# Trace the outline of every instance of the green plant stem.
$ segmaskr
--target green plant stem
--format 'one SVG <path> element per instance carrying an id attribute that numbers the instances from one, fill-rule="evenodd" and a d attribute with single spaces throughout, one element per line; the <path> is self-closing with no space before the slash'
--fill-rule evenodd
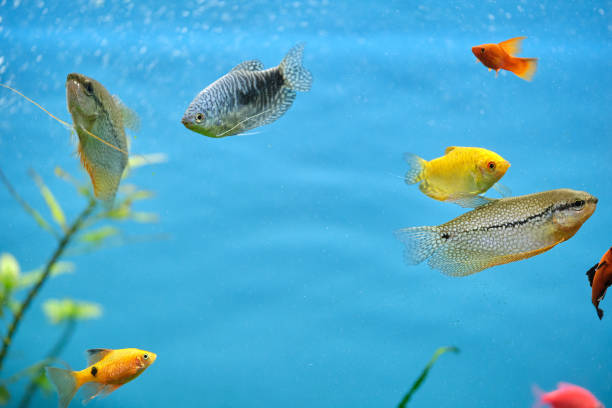
<path id="1" fill-rule="evenodd" d="M 74 332 L 76 325 L 76 319 L 71 319 L 67 321 L 61 336 L 47 355 L 45 360 L 52 361 L 58 357 L 68 343 Z M 44 365 L 33 375 L 19 404 L 19 408 L 27 408 L 39 385 L 34 380 L 44 374 Z"/>
<path id="2" fill-rule="evenodd" d="M 50 259 L 47 263 L 42 274 L 34 286 L 32 286 L 25 299 L 15 314 L 6 334 L 2 341 L 2 348 L 0 351 L 0 373 L 3 367 L 3 363 L 15 333 L 23 316 L 42 286 L 50 275 L 52 268 L 61 256 L 73 236 L 80 228 L 82 224 L 93 212 L 97 204 L 96 200 L 90 200 L 88 205 L 79 215 L 67 230 L 60 240 L 56 249 Z"/>
<path id="3" fill-rule="evenodd" d="M 412 396 L 420 387 L 427 376 L 430 370 L 438 358 L 444 353 L 449 352 L 459 353 L 459 348 L 452 346 L 446 347 L 441 347 L 436 350 L 433 356 L 420 375 L 417 379 L 413 384 L 411 388 L 401 401 L 398 406 L 398 408 L 405 408 Z"/>

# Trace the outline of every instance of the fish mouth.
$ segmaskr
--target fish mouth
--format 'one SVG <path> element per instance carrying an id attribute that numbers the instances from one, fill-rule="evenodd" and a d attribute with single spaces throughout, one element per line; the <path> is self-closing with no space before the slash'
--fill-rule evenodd
<path id="1" fill-rule="evenodd" d="M 511 164 L 507 161 L 503 160 L 505 161 L 500 162 L 499 165 L 499 166 L 503 172 L 506 172 L 509 167 L 511 167 Z"/>
<path id="2" fill-rule="evenodd" d="M 148 364 L 153 364 L 155 361 L 157 357 L 158 356 L 154 353 L 149 353 L 149 357 L 150 363 Z"/>
<path id="3" fill-rule="evenodd" d="M 181 120 L 181 122 L 185 127 L 190 128 L 192 124 L 192 122 L 186 117 L 188 116 L 184 116 Z"/>

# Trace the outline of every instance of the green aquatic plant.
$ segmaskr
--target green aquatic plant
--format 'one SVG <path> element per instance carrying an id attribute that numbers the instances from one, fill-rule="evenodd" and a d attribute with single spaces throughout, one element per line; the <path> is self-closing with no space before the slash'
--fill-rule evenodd
<path id="1" fill-rule="evenodd" d="M 3 334 L 0 352 L 0 405 L 9 403 L 11 396 L 7 386 L 25 377 L 31 379 L 18 407 L 27 407 L 37 388 L 48 392 L 51 388 L 44 372 L 44 367 L 57 360 L 72 336 L 78 322 L 102 316 L 102 307 L 94 303 L 65 299 L 61 300 L 51 299 L 43 303 L 43 310 L 52 324 L 63 327 L 60 337 L 42 360 L 8 377 L 3 375 L 4 363 L 22 319 L 41 289 L 49 278 L 73 272 L 75 268 L 73 263 L 59 260 L 64 256 L 82 254 L 110 246 L 122 245 L 129 242 L 157 239 L 161 236 L 130 237 L 122 234 L 120 228 L 111 223 L 130 220 L 141 223 L 158 221 L 158 214 L 134 211 L 133 203 L 153 197 L 153 193 L 125 183 L 120 187 L 120 193 L 112 207 L 95 199 L 88 184 L 80 182 L 57 166 L 54 175 L 74 185 L 77 193 L 85 199 L 85 206 L 70 223 L 59 202 L 38 174 L 30 169 L 30 175 L 45 201 L 53 223 L 46 220 L 40 212 L 29 205 L 15 189 L 0 169 L 0 180 L 20 206 L 28 213 L 41 228 L 57 238 L 57 245 L 46 263 L 41 267 L 23 274 L 17 260 L 10 254 L 0 254 L 0 317 L 10 320 Z M 129 168 L 133 169 L 141 166 L 165 161 L 165 154 L 152 154 L 129 159 Z"/>
<path id="2" fill-rule="evenodd" d="M 448 346 L 444 347 L 441 347 L 436 350 L 428 364 L 425 367 L 418 378 L 415 381 L 410 389 L 400 402 L 398 405 L 398 408 L 405 408 L 415 392 L 421 387 L 429 372 L 439 357 L 443 354 L 447 352 L 459 353 L 460 350 L 456 347 L 452 346 Z"/>

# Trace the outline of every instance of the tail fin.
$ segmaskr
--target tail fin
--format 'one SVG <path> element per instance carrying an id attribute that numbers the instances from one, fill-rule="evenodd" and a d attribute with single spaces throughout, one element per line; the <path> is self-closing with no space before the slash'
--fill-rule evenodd
<path id="1" fill-rule="evenodd" d="M 70 402 L 74 396 L 78 388 L 76 377 L 73 371 L 52 367 L 47 367 L 46 369 L 48 377 L 55 386 L 58 392 L 59 398 L 59 408 L 67 408 Z"/>
<path id="2" fill-rule="evenodd" d="M 404 258 L 406 263 L 410 265 L 416 265 L 429 258 L 442 243 L 438 229 L 436 226 L 424 226 L 401 229 L 396 231 L 395 235 L 405 246 Z"/>
<path id="3" fill-rule="evenodd" d="M 311 88 L 313 79 L 311 74 L 302 64 L 304 44 L 298 44 L 290 50 L 282 61 L 279 66 L 285 81 L 291 89 L 299 91 L 309 91 Z"/>
<path id="4" fill-rule="evenodd" d="M 537 59 L 533 58 L 514 58 L 512 65 L 508 69 L 523 79 L 524 79 L 530 82 L 536 71 L 537 67 Z"/>
<path id="5" fill-rule="evenodd" d="M 543 401 L 544 391 L 540 389 L 537 385 L 533 385 L 532 387 L 532 391 L 535 399 L 536 399 L 532 407 L 532 408 L 536 408 L 541 407 L 544 403 Z"/>
<path id="6" fill-rule="evenodd" d="M 423 175 L 422 175 L 425 165 L 427 161 L 411 153 L 405 153 L 404 156 L 405 160 L 409 166 L 409 170 L 405 173 L 405 180 L 406 184 L 413 184 L 417 183 L 423 179 Z"/>

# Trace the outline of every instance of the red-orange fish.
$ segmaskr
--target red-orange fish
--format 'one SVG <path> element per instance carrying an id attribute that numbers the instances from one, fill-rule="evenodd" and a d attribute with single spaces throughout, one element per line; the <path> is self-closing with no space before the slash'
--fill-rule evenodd
<path id="1" fill-rule="evenodd" d="M 497 44 L 483 44 L 472 47 L 472 51 L 476 58 L 487 67 L 496 71 L 496 76 L 500 69 L 511 71 L 523 79 L 530 81 L 535 73 L 537 66 L 537 58 L 523 58 L 515 57 L 515 55 L 520 53 L 522 40 L 527 37 L 516 37 Z"/>
<path id="2" fill-rule="evenodd" d="M 541 390 L 536 386 L 533 389 L 536 398 L 536 402 L 533 406 L 533 408 L 541 407 L 545 404 L 553 408 L 605 408 L 603 404 L 590 392 L 584 388 L 576 385 L 560 382 L 556 390 L 546 393 Z"/>
<path id="3" fill-rule="evenodd" d="M 602 319 L 604 311 L 599 308 L 599 303 L 604 298 L 607 288 L 612 285 L 612 246 L 603 256 L 600 261 L 587 271 L 586 275 L 588 276 L 589 282 L 592 288 L 592 302 L 596 309 L 598 317 Z"/>

